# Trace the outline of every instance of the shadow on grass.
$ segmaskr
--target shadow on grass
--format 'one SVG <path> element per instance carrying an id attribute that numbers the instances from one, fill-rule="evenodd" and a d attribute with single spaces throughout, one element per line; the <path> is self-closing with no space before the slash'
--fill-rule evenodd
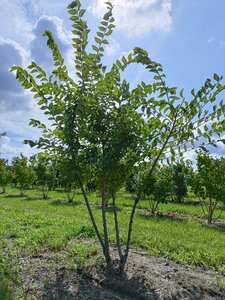
<path id="1" fill-rule="evenodd" d="M 10 194 L 5 197 L 7 198 L 27 198 L 27 195 L 14 194 Z"/>
<path id="2" fill-rule="evenodd" d="M 109 203 L 106 209 L 106 212 L 113 213 L 114 211 L 113 206 L 110 204 Z M 102 208 L 100 204 L 98 203 L 94 203 L 94 207 L 97 209 L 101 210 Z M 116 211 L 118 212 L 123 210 L 123 208 L 121 207 L 116 206 Z"/>
<path id="3" fill-rule="evenodd" d="M 29 196 L 25 199 L 28 201 L 33 201 L 42 200 L 47 201 L 51 199 L 49 196 L 48 199 L 44 199 L 43 196 Z"/>
<path id="4" fill-rule="evenodd" d="M 59 199 L 51 201 L 51 204 L 54 206 L 75 206 L 82 205 L 83 203 L 83 202 L 79 200 L 75 200 L 72 202 L 67 201 L 69 200 L 62 200 Z"/>
<path id="5" fill-rule="evenodd" d="M 202 224 L 203 226 L 209 230 L 215 230 L 219 232 L 225 233 L 225 222 L 223 223 L 216 222 L 218 223 L 208 224 Z"/>
<path id="6" fill-rule="evenodd" d="M 51 190 L 51 192 L 55 192 L 65 194 L 67 193 L 67 191 L 60 189 L 59 190 L 57 189 L 53 190 Z M 75 195 L 82 195 L 82 192 L 78 191 L 75 191 Z"/>

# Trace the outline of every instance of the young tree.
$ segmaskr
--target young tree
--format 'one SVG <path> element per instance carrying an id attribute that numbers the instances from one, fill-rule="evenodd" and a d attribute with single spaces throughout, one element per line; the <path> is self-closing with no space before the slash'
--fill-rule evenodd
<path id="1" fill-rule="evenodd" d="M 187 183 L 188 169 L 189 167 L 183 162 L 177 162 L 168 167 L 170 169 L 171 175 L 171 199 L 174 201 L 181 202 L 183 199 L 187 194 Z"/>
<path id="2" fill-rule="evenodd" d="M 222 211 L 215 217 L 215 211 L 219 203 L 225 204 L 225 158 L 214 158 L 207 153 L 199 152 L 197 158 L 197 171 L 195 175 L 192 180 L 192 186 L 194 193 L 203 201 L 202 206 L 203 212 L 206 217 L 209 224 L 210 224 L 217 220 L 221 216 Z"/>
<path id="3" fill-rule="evenodd" d="M 72 203 L 74 199 L 75 194 L 75 190 L 77 187 L 76 174 L 76 170 L 74 169 L 73 162 L 65 157 L 61 157 L 58 162 L 59 178 L 60 183 L 63 188 L 64 186 L 64 189 L 67 194 L 68 203 Z"/>
<path id="4" fill-rule="evenodd" d="M 144 164 L 144 166 L 141 166 L 140 170 L 135 177 L 134 183 L 135 182 L 133 187 L 136 192 L 144 186 L 143 193 L 144 198 L 149 201 L 150 212 L 154 215 L 157 211 L 160 203 L 166 203 L 171 195 L 172 183 L 172 178 L 171 169 L 166 166 L 157 166 L 151 176 L 148 175 L 148 171 L 147 164 Z M 145 181 L 145 185 L 143 185 L 143 181 Z M 145 179 L 148 178 L 148 180 Z"/>
<path id="5" fill-rule="evenodd" d="M 24 156 L 21 153 L 20 157 L 14 157 L 12 160 L 12 165 L 16 182 L 19 184 L 20 188 L 20 195 L 23 196 L 24 196 L 24 192 L 26 188 L 30 186 L 34 182 L 35 178 L 35 174 L 33 169 L 28 163 L 28 158 Z"/>
<path id="6" fill-rule="evenodd" d="M 43 199 L 47 200 L 49 191 L 55 184 L 56 178 L 56 173 L 52 165 L 52 162 L 50 157 L 45 152 L 41 152 L 31 159 L 33 169 L 34 169 L 36 176 L 37 180 L 37 184 L 41 186 L 42 193 L 43 195 Z"/>
<path id="7" fill-rule="evenodd" d="M 0 185 L 2 188 L 2 193 L 5 193 L 6 191 L 6 185 L 10 183 L 11 175 L 10 177 L 10 172 L 7 164 L 7 160 L 3 159 L 0 159 Z"/>
<path id="8" fill-rule="evenodd" d="M 222 78 L 214 74 L 214 80 L 208 80 L 198 92 L 192 91 L 193 100 L 187 101 L 182 90 L 178 92 L 176 87 L 169 88 L 166 84 L 162 66 L 150 59 L 147 52 L 139 48 L 135 48 L 128 56 L 116 61 L 110 69 L 104 66 L 102 61 L 105 45 L 108 44 L 108 39 L 114 28 L 112 12 L 113 8 L 111 2 L 106 2 L 108 9 L 101 22 L 92 47 L 92 51 L 88 52 L 88 39 L 89 29 L 84 18 L 85 10 L 81 8 L 80 0 L 75 0 L 67 7 L 73 23 L 73 45 L 75 52 L 75 64 L 77 80 L 73 80 L 69 75 L 63 59 L 51 33 L 46 30 L 44 34 L 48 39 L 47 44 L 52 51 L 55 67 L 50 77 L 33 61 L 27 70 L 17 66 L 12 68 L 23 87 L 32 91 L 41 108 L 53 123 L 49 128 L 38 120 L 31 120 L 30 125 L 43 129 L 43 136 L 37 141 L 25 141 L 32 146 L 53 150 L 62 156 L 70 159 L 75 171 L 76 179 L 82 192 L 91 220 L 103 251 L 107 266 L 112 268 L 112 261 L 110 253 L 108 231 L 108 225 L 106 213 L 107 191 L 111 191 L 113 198 L 115 229 L 119 260 L 119 270 L 123 272 L 127 259 L 130 246 L 133 221 L 137 205 L 142 198 L 147 180 L 152 175 L 160 160 L 170 153 L 172 157 L 183 153 L 190 146 L 195 147 L 200 137 L 204 138 L 206 143 L 215 143 L 224 129 L 225 120 L 221 118 L 225 110 L 222 101 L 219 106 L 215 105 L 213 111 L 206 109 L 207 105 L 215 102 L 218 95 L 225 87 L 221 82 Z M 134 166 L 144 161 L 149 161 L 149 167 L 146 177 L 135 198 L 129 221 L 126 245 L 124 251 L 121 245 L 116 207 L 116 191 L 132 172 Z M 97 178 L 101 185 L 102 231 L 96 222 L 84 186 L 86 175 L 90 169 L 94 173 L 89 175 Z M 155 76 L 152 83 L 140 83 L 132 90 L 127 82 L 121 79 L 121 74 L 130 64 L 140 63 Z M 211 127 L 206 126 L 211 120 Z M 213 131 L 218 135 L 213 138 Z M 121 182 L 117 180 L 119 173 Z"/>

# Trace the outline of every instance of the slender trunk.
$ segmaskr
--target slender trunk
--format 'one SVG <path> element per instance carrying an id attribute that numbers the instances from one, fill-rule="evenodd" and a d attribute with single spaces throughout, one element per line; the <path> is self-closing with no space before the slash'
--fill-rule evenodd
<path id="1" fill-rule="evenodd" d="M 24 195 L 24 189 L 21 185 L 20 190 L 20 196 L 23 197 Z"/>
<path id="2" fill-rule="evenodd" d="M 102 203 L 101 207 L 102 215 L 103 228 L 104 234 L 104 243 L 105 247 L 104 250 L 104 254 L 106 261 L 108 267 L 109 267 L 111 260 L 109 248 L 108 228 L 107 224 L 106 213 L 107 198 L 106 193 L 106 177 L 105 158 L 105 144 L 103 140 L 102 143 L 102 159 L 103 157 L 102 166 L 102 178 L 101 193 Z"/>
<path id="3" fill-rule="evenodd" d="M 208 223 L 211 224 L 212 224 L 213 209 L 213 207 L 212 198 L 210 197 L 209 205 L 208 218 Z"/>
<path id="4" fill-rule="evenodd" d="M 125 270 L 124 269 L 127 259 L 129 253 L 130 245 L 131 235 L 133 227 L 133 221 L 136 209 L 136 207 L 140 199 L 140 195 L 136 197 L 134 203 L 131 214 L 129 223 L 128 232 L 126 247 L 122 262 L 120 265 L 120 271 L 121 273 Z"/>
<path id="5" fill-rule="evenodd" d="M 106 175 L 103 168 L 102 186 L 101 196 L 102 198 L 102 208 L 101 206 L 102 213 L 102 217 L 104 236 L 105 246 L 105 250 L 104 255 L 106 260 L 107 266 L 108 266 L 111 260 L 110 254 L 109 251 L 109 244 L 108 233 L 108 229 L 106 215 L 106 205 L 107 201 L 106 192 Z"/>
<path id="6" fill-rule="evenodd" d="M 122 252 L 120 239 L 119 228 L 117 214 L 115 197 L 115 193 L 113 191 L 112 196 L 113 203 L 114 219 L 116 235 L 117 248 L 120 260 L 120 262 L 121 264 L 123 260 L 123 256 Z"/>
<path id="7" fill-rule="evenodd" d="M 81 189 L 83 197 L 84 197 L 85 203 L 88 210 L 89 215 L 93 226 L 99 241 L 103 250 L 104 255 L 105 253 L 105 247 L 104 242 L 101 236 L 98 228 L 93 215 L 88 198 L 87 197 L 84 187 L 81 180 L 79 178 L 79 185 Z"/>

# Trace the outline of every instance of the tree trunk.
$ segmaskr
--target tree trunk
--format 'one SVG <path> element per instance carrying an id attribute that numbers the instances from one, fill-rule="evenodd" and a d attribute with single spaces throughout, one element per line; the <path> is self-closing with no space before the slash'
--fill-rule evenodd
<path id="1" fill-rule="evenodd" d="M 119 230 L 119 226 L 118 222 L 116 206 L 115 195 L 114 191 L 112 194 L 113 205 L 114 217 L 115 228 L 116 234 L 116 238 L 117 248 L 120 260 L 121 265 L 122 264 L 123 258 L 123 256 L 121 246 Z"/>
<path id="2" fill-rule="evenodd" d="M 140 199 L 140 195 L 139 197 L 138 195 L 134 201 L 134 204 L 132 210 L 129 223 L 128 231 L 128 235 L 127 240 L 126 247 L 122 262 L 120 265 L 120 271 L 121 273 L 125 270 L 124 269 L 127 259 L 129 252 L 130 247 L 131 235 L 133 227 L 133 221 L 136 209 L 136 207 Z"/>
<path id="3" fill-rule="evenodd" d="M 79 178 L 79 185 L 81 189 L 83 197 L 85 201 L 86 206 L 88 210 L 89 215 L 93 226 L 97 236 L 102 248 L 104 255 L 105 253 L 105 245 L 103 240 L 101 236 L 98 228 L 93 215 L 88 198 L 87 197 L 84 187 L 81 180 Z"/>
<path id="4" fill-rule="evenodd" d="M 210 197 L 209 203 L 208 218 L 208 224 L 212 224 L 213 216 L 213 207 L 212 198 Z"/>
<path id="5" fill-rule="evenodd" d="M 106 261 L 108 267 L 110 265 L 111 259 L 109 249 L 109 248 L 108 229 L 106 215 L 106 205 L 107 201 L 106 192 L 106 175 L 103 169 L 102 186 L 102 190 L 101 194 L 102 200 L 102 208 L 101 206 L 102 214 L 102 219 L 103 225 L 104 237 L 105 247 L 104 254 Z"/>

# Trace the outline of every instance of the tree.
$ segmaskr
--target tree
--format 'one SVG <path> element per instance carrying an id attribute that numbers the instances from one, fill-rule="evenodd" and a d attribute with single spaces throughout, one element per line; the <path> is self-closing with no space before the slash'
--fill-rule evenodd
<path id="1" fill-rule="evenodd" d="M 149 201 L 150 213 L 154 214 L 157 212 L 159 204 L 162 203 L 166 203 L 171 194 L 172 184 L 172 175 L 171 170 L 169 167 L 161 165 L 162 166 L 157 166 L 152 174 L 148 176 L 148 170 L 147 165 L 149 164 L 144 163 L 143 166 L 140 166 L 139 171 L 133 179 L 133 184 L 132 189 L 136 192 L 144 185 L 143 193 L 144 198 Z M 145 185 L 142 184 L 145 180 Z"/>
<path id="2" fill-rule="evenodd" d="M 68 203 L 72 203 L 74 199 L 75 194 L 75 190 L 77 186 L 76 175 L 76 171 L 74 168 L 73 163 L 71 160 L 64 157 L 61 157 L 58 162 L 59 178 L 60 183 L 64 188 L 67 193 L 67 195 Z"/>
<path id="3" fill-rule="evenodd" d="M 171 197 L 173 201 L 181 202 L 183 198 L 187 195 L 187 179 L 190 166 L 189 165 L 184 163 L 185 162 L 177 162 L 169 166 L 169 167 L 171 174 Z"/>
<path id="4" fill-rule="evenodd" d="M 20 195 L 23 196 L 24 196 L 24 192 L 26 188 L 30 186 L 34 182 L 35 178 L 35 174 L 33 169 L 28 163 L 28 158 L 24 156 L 21 153 L 20 157 L 14 157 L 12 160 L 12 165 L 14 173 L 15 179 L 15 181 L 19 184 L 20 188 Z"/>
<path id="5" fill-rule="evenodd" d="M 69 158 L 74 167 L 76 179 L 82 192 L 95 231 L 101 245 L 108 268 L 113 266 L 109 247 L 108 226 L 106 214 L 107 190 L 112 194 L 116 237 L 119 260 L 119 270 L 123 272 L 129 252 L 134 217 L 137 205 L 141 199 L 149 176 L 151 177 L 160 160 L 169 155 L 168 159 L 174 158 L 177 154 L 181 154 L 189 148 L 198 145 L 199 139 L 203 137 L 203 148 L 208 143 L 215 144 L 223 131 L 225 122 L 222 117 L 225 109 L 222 101 L 219 106 L 215 105 L 212 112 L 205 107 L 216 101 L 216 97 L 225 87 L 221 82 L 222 78 L 214 74 L 214 80 L 208 79 L 198 92 L 192 91 L 192 99 L 187 102 L 182 90 L 178 91 L 175 87 L 170 88 L 166 85 L 165 76 L 161 65 L 151 60 L 147 52 L 140 48 L 135 48 L 128 56 L 116 61 L 110 69 L 104 66 L 102 61 L 105 45 L 108 44 L 108 39 L 114 28 L 112 12 L 113 7 L 111 3 L 106 1 L 107 11 L 100 24 L 92 46 L 92 50 L 88 53 L 88 35 L 90 31 L 84 18 L 85 10 L 81 8 L 80 0 L 72 2 L 68 7 L 70 18 L 73 22 L 73 45 L 75 52 L 75 64 L 77 80 L 73 80 L 69 75 L 58 47 L 55 42 L 51 32 L 45 31 L 44 36 L 48 38 L 47 43 L 52 52 L 55 68 L 50 77 L 33 61 L 27 70 L 15 65 L 12 69 L 24 88 L 32 91 L 41 108 L 53 123 L 51 128 L 37 120 L 31 120 L 30 125 L 43 129 L 42 137 L 35 141 L 25 141 L 31 145 L 54 151 L 60 155 Z M 133 167 L 144 161 L 149 161 L 149 166 L 146 177 L 134 200 L 129 222 L 126 245 L 124 251 L 121 244 L 116 206 L 116 193 L 121 184 L 132 174 Z M 93 178 L 97 178 L 101 188 L 102 231 L 97 224 L 84 187 L 85 177 L 91 169 Z M 154 76 L 152 84 L 141 82 L 132 90 L 126 80 L 121 80 L 121 74 L 130 64 L 141 64 Z M 117 180 L 119 173 L 121 182 Z M 207 125 L 210 120 L 211 128 Z M 213 132 L 217 134 L 214 139 Z"/>
<path id="6" fill-rule="evenodd" d="M 195 194 L 201 199 L 203 212 L 209 224 L 215 222 L 221 215 L 222 211 L 215 217 L 215 211 L 219 203 L 225 204 L 225 158 L 215 158 L 211 156 L 207 153 L 199 152 L 197 158 L 197 170 L 195 174 L 192 179 L 192 187 Z"/>
<path id="7" fill-rule="evenodd" d="M 6 191 L 6 185 L 9 184 L 11 178 L 9 169 L 7 165 L 7 160 L 3 159 L 0 159 L 0 186 L 2 186 L 2 192 L 5 193 Z"/>
<path id="8" fill-rule="evenodd" d="M 34 169 L 36 176 L 37 180 L 37 184 L 41 186 L 42 193 L 43 195 L 43 199 L 47 200 L 49 191 L 55 184 L 56 180 L 56 171 L 54 170 L 52 161 L 50 157 L 46 153 L 42 152 L 41 152 L 31 159 L 33 169 Z"/>

